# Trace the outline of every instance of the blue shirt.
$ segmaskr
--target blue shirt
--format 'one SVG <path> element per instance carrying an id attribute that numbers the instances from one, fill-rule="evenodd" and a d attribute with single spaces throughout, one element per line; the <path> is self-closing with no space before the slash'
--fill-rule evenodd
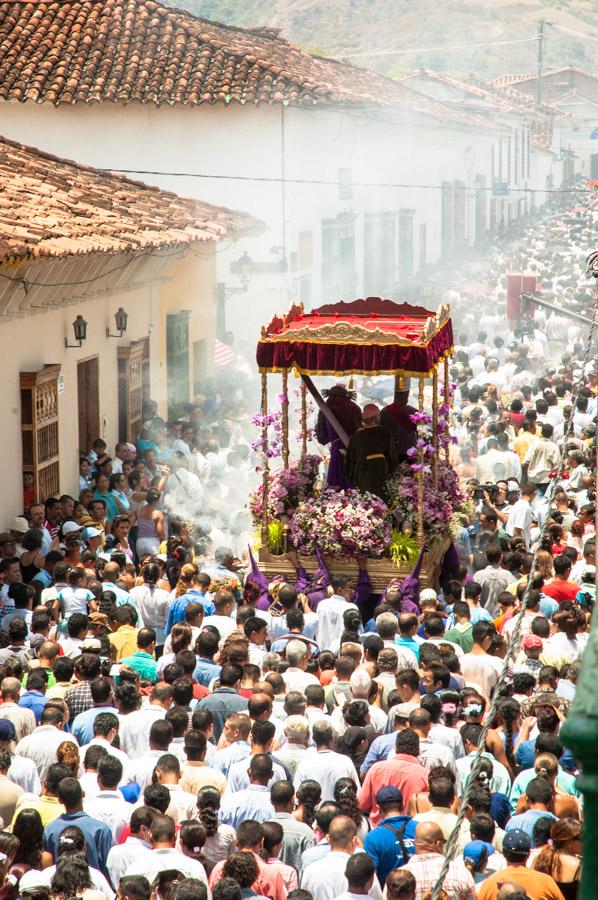
<path id="1" fill-rule="evenodd" d="M 173 601 L 169 607 L 168 617 L 164 636 L 168 636 L 174 624 L 179 622 L 183 622 L 185 617 L 185 610 L 191 603 L 198 603 L 203 607 L 205 615 L 213 615 L 215 612 L 215 607 L 212 601 L 208 599 L 205 595 L 198 590 L 191 589 Z"/>
<path id="2" fill-rule="evenodd" d="M 547 596 L 541 593 L 540 604 L 540 610 L 543 615 L 550 619 L 559 608 L 558 602 Z"/>
<path id="3" fill-rule="evenodd" d="M 395 639 L 395 645 L 401 648 L 404 648 L 409 650 L 415 655 L 417 660 L 419 661 L 419 655 L 421 644 L 413 638 L 411 638 L 396 636 Z"/>
<path id="4" fill-rule="evenodd" d="M 387 877 L 392 870 L 405 864 L 414 851 L 414 842 L 416 823 L 406 815 L 386 817 L 379 825 L 367 834 L 364 843 L 364 850 L 373 860 L 376 866 L 377 875 L 381 885 L 385 883 Z M 404 827 L 402 838 L 407 857 L 405 858 L 397 835 L 385 825 L 389 825 L 400 832 Z"/>
<path id="5" fill-rule="evenodd" d="M 213 768 L 219 771 L 227 777 L 230 769 L 233 764 L 241 760 L 249 757 L 251 752 L 250 742 L 241 740 L 235 742 L 228 747 L 218 751 L 215 755 L 211 764 Z"/>
<path id="6" fill-rule="evenodd" d="M 525 832 L 532 842 L 532 847 L 534 847 L 533 832 L 538 819 L 547 817 L 557 822 L 557 818 L 549 812 L 538 810 L 528 810 L 526 812 L 513 816 L 506 825 L 507 832 L 513 829 L 519 829 Z"/>
<path id="7" fill-rule="evenodd" d="M 219 687 L 212 694 L 199 700 L 196 707 L 198 709 L 207 709 L 212 713 L 213 721 L 213 739 L 216 744 L 220 738 L 226 718 L 233 713 L 242 712 L 246 713 L 248 706 L 248 700 L 240 696 L 232 687 Z"/>
<path id="8" fill-rule="evenodd" d="M 40 724 L 41 715 L 45 707 L 48 702 L 48 698 L 42 693 L 36 690 L 26 690 L 21 695 L 18 704 L 19 707 L 25 708 L 30 710 L 35 714 L 36 725 Z"/>
<path id="9" fill-rule="evenodd" d="M 119 607 L 126 604 L 131 605 L 138 613 L 138 610 L 134 599 L 128 592 L 112 582 L 104 582 L 102 585 L 102 592 L 110 591 L 116 595 L 116 606 Z"/>
<path id="10" fill-rule="evenodd" d="M 198 657 L 197 660 L 196 666 L 193 673 L 193 679 L 198 683 L 208 688 L 212 681 L 219 676 L 222 667 L 210 659 Z"/>
<path id="11" fill-rule="evenodd" d="M 104 713 L 110 713 L 117 714 L 118 710 L 111 706 L 102 706 L 89 709 L 76 715 L 71 725 L 71 732 L 78 741 L 80 746 L 88 744 L 94 738 L 93 727 L 94 721 L 99 714 Z"/>
<path id="12" fill-rule="evenodd" d="M 106 867 L 106 861 L 109 851 L 113 845 L 112 832 L 106 824 L 89 816 L 83 811 L 71 813 L 64 813 L 47 825 L 44 831 L 44 847 L 52 856 L 55 863 L 58 840 L 63 830 L 71 825 L 79 827 L 84 835 L 86 846 L 86 855 L 89 866 L 98 869 L 108 878 L 110 877 Z"/>
<path id="13" fill-rule="evenodd" d="M 394 748 L 396 741 L 396 731 L 376 737 L 370 746 L 365 759 L 360 769 L 361 774 L 365 775 L 374 763 L 386 760 L 390 752 Z"/>

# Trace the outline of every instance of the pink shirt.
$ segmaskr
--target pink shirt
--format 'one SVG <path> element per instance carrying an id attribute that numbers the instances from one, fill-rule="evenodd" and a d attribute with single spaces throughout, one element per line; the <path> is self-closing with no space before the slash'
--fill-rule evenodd
<path id="1" fill-rule="evenodd" d="M 392 759 L 376 763 L 370 768 L 358 796 L 358 804 L 360 809 L 365 812 L 371 811 L 370 820 L 372 827 L 376 827 L 382 818 L 375 798 L 378 791 L 383 787 L 391 785 L 400 789 L 403 797 L 404 810 L 413 794 L 428 791 L 428 772 L 420 763 L 417 758 L 407 754 L 398 754 Z"/>
<path id="2" fill-rule="evenodd" d="M 281 874 L 279 869 L 267 864 L 258 856 L 254 853 L 255 858 L 258 866 L 258 875 L 252 887 L 255 892 L 269 898 L 269 900 L 285 900 L 286 894 Z M 220 881 L 226 860 L 222 860 L 216 864 L 209 877 L 209 886 L 212 890 L 214 885 Z"/>

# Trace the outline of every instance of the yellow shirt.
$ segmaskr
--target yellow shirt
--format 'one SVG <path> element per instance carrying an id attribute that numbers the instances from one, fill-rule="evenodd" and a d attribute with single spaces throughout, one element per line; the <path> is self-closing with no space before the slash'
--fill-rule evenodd
<path id="1" fill-rule="evenodd" d="M 110 643 L 116 648 L 116 661 L 119 662 L 124 658 L 133 655 L 137 650 L 137 630 L 131 625 L 123 625 L 115 632 L 108 635 Z"/>
<path id="2" fill-rule="evenodd" d="M 535 440 L 537 436 L 530 432 L 522 431 L 513 443 L 513 449 L 517 454 L 522 464 L 524 461 L 531 443 Z"/>
<path id="3" fill-rule="evenodd" d="M 22 803 L 17 805 L 10 829 L 12 831 L 16 817 L 24 809 L 35 809 L 39 814 L 44 828 L 66 811 L 64 806 L 57 797 L 43 796 L 33 799 L 30 794 Z"/>

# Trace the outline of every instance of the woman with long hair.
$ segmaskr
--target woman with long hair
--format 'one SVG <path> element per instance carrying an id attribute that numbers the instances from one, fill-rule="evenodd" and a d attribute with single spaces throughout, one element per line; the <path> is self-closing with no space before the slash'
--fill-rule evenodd
<path id="1" fill-rule="evenodd" d="M 338 806 L 341 814 L 349 818 L 354 822 L 357 829 L 358 837 L 363 841 L 369 829 L 368 821 L 364 816 L 359 808 L 357 801 L 357 797 L 358 789 L 352 778 L 346 777 L 342 777 L 336 781 L 334 789 L 334 799 Z"/>
<path id="2" fill-rule="evenodd" d="M 493 754 L 496 760 L 504 765 L 513 779 L 519 770 L 515 760 L 515 752 L 518 741 L 521 722 L 521 708 L 519 702 L 509 698 L 499 702 L 497 712 L 493 723 L 494 727 L 489 731 L 486 740 L 486 749 Z"/>
<path id="3" fill-rule="evenodd" d="M 103 893 L 95 889 L 90 875 L 89 866 L 83 853 L 76 853 L 58 858 L 55 871 L 51 881 L 51 889 L 53 900 L 69 900 L 73 897 L 81 898 L 81 900 L 99 900 L 104 897 Z"/>
<path id="4" fill-rule="evenodd" d="M 273 821 L 269 821 L 262 823 L 264 835 L 263 848 L 260 854 L 261 857 L 268 866 L 275 868 L 280 873 L 286 893 L 298 888 L 298 882 L 297 871 L 293 866 L 283 863 L 279 857 L 282 847 L 284 832 L 282 827 L 279 822 Z"/>
<path id="5" fill-rule="evenodd" d="M 203 846 L 203 863 L 209 874 L 217 863 L 228 858 L 235 850 L 236 832 L 231 826 L 219 823 L 219 813 L 221 797 L 220 792 L 212 786 L 205 786 L 199 790 L 197 797 L 197 805 L 199 820 L 205 831 L 206 836 Z"/>
<path id="6" fill-rule="evenodd" d="M 551 825 L 549 844 L 538 853 L 531 866 L 532 870 L 550 875 L 555 881 L 565 900 L 576 900 L 580 886 L 582 858 L 582 826 L 578 819 L 564 818 Z"/>
<path id="7" fill-rule="evenodd" d="M 178 581 L 175 589 L 173 592 L 173 600 L 187 593 L 193 586 L 199 573 L 198 567 L 193 563 L 185 563 L 181 568 Z"/>
<path id="8" fill-rule="evenodd" d="M 80 767 L 80 759 L 78 747 L 71 741 L 63 741 L 58 747 L 56 752 L 57 762 L 69 769 L 73 777 L 78 779 Z"/>
<path id="9" fill-rule="evenodd" d="M 321 800 L 322 793 L 321 786 L 317 781 L 311 780 L 306 780 L 300 784 L 296 792 L 296 798 L 297 806 L 293 813 L 293 817 L 298 821 L 308 825 L 312 827 L 315 821 L 316 809 Z"/>
<path id="10" fill-rule="evenodd" d="M 181 850 L 184 855 L 204 865 L 205 865 L 205 858 L 202 851 L 207 837 L 207 832 L 205 826 L 196 820 L 185 820 L 181 824 L 179 835 Z"/>
<path id="11" fill-rule="evenodd" d="M 547 583 L 554 577 L 553 558 L 551 553 L 547 550 L 540 550 L 536 555 L 535 570 L 531 577 L 533 581 L 534 576 L 539 575 L 543 578 L 544 582 Z"/>
<path id="12" fill-rule="evenodd" d="M 137 509 L 137 533 L 136 550 L 138 558 L 142 559 L 147 553 L 154 554 L 158 552 L 161 544 L 166 536 L 164 514 L 158 507 L 161 495 L 159 491 L 151 489 L 146 492 L 146 503 Z"/>
<path id="13" fill-rule="evenodd" d="M 52 855 L 43 849 L 43 841 L 44 827 L 38 810 L 26 808 L 17 813 L 12 829 L 13 836 L 19 839 L 20 844 L 15 853 L 10 871 L 18 878 L 29 869 L 41 869 L 52 865 Z"/>
<path id="14" fill-rule="evenodd" d="M 129 561 L 133 561 L 133 550 L 129 542 L 128 538 L 131 527 L 131 520 L 129 514 L 123 514 L 115 517 L 112 522 L 112 534 L 116 541 L 112 551 L 123 552 Z"/>

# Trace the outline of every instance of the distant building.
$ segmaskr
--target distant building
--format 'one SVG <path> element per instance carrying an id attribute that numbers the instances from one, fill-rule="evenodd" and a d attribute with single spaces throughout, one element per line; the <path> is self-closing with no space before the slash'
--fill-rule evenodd
<path id="1" fill-rule="evenodd" d="M 137 177 L 181 193 L 244 209 L 266 223 L 265 233 L 218 252 L 218 332 L 233 329 L 252 353 L 258 325 L 296 298 L 310 304 L 369 294 L 396 296 L 408 291 L 415 272 L 441 256 L 457 255 L 492 226 L 492 198 L 496 145 L 511 132 L 502 115 L 489 115 L 427 97 L 380 75 L 302 52 L 270 30 L 233 29 L 145 0 L 50 0 L 38 5 L 9 0 L 0 6 L 3 57 L 0 61 L 0 112 L 4 134 L 105 169 L 143 170 Z M 524 194 L 518 207 L 508 203 L 509 217 L 525 211 Z M 520 165 L 528 165 L 527 142 L 520 149 Z"/>
<path id="2" fill-rule="evenodd" d="M 598 77 L 588 72 L 571 67 L 546 72 L 542 78 L 542 102 L 566 113 L 570 116 L 569 122 L 563 123 L 557 135 L 561 157 L 565 160 L 571 160 L 569 164 L 572 172 L 579 173 L 592 180 L 598 180 Z M 491 82 L 499 88 L 510 86 L 530 97 L 536 96 L 537 77 L 533 75 L 506 75 Z"/>
<path id="3" fill-rule="evenodd" d="M 0 138 L 0 377 L 3 406 L 0 466 L 3 472 L 2 502 L 4 522 L 24 509 L 19 467 L 33 475 L 36 497 L 42 500 L 62 490 L 79 495 L 79 451 L 87 454 L 95 437 L 103 437 L 110 448 L 119 440 L 133 440 L 140 430 L 143 399 L 156 399 L 164 416 L 168 413 L 167 396 L 176 412 L 193 396 L 194 359 L 203 358 L 209 376 L 210 356 L 201 350 L 213 345 L 216 322 L 214 293 L 216 246 L 260 227 L 251 217 L 78 165 Z M 114 318 L 121 307 L 128 318 Z"/>

